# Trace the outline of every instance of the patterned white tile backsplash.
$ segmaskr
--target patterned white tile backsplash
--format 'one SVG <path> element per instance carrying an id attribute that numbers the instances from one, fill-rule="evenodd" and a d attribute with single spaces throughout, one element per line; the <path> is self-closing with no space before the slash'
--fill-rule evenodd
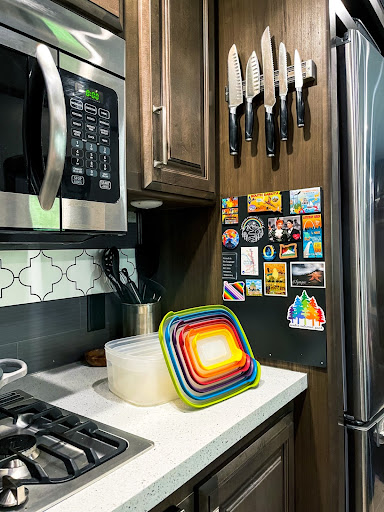
<path id="1" fill-rule="evenodd" d="M 0 307 L 14 305 L 76 297 L 100 293 L 108 293 L 112 291 L 111 287 L 102 270 L 101 263 L 102 249 L 70 249 L 64 250 L 0 251 Z M 134 249 L 121 249 L 120 254 L 120 267 L 126 267 L 132 279 L 137 282 L 137 278 Z"/>

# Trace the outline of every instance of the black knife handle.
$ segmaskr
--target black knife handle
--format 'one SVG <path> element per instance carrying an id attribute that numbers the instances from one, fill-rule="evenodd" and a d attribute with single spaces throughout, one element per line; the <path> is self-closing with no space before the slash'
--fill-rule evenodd
<path id="1" fill-rule="evenodd" d="M 252 139 L 253 134 L 254 118 L 253 106 L 252 101 L 247 101 L 246 103 L 245 118 L 245 140 L 247 141 L 251 141 Z"/>
<path id="2" fill-rule="evenodd" d="M 280 137 L 282 141 L 286 141 L 288 138 L 288 117 L 287 104 L 286 97 L 281 95 L 280 100 Z"/>
<path id="3" fill-rule="evenodd" d="M 231 112 L 230 110 L 229 115 L 229 142 L 230 154 L 233 155 L 237 155 L 239 150 L 238 130 L 237 113 L 235 112 Z"/>
<path id="4" fill-rule="evenodd" d="M 265 117 L 265 129 L 266 149 L 267 157 L 271 157 L 275 156 L 275 131 L 274 116 L 272 112 L 267 112 L 266 110 Z"/>
<path id="5" fill-rule="evenodd" d="M 305 109 L 302 92 L 301 90 L 296 90 L 296 101 L 297 121 L 297 126 L 300 127 L 304 127 L 304 119 Z"/>

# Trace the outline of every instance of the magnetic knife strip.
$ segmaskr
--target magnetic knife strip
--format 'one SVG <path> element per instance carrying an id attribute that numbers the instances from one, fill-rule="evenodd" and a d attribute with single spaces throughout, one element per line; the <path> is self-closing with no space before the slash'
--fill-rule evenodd
<path id="1" fill-rule="evenodd" d="M 302 61 L 302 67 L 303 79 L 304 83 L 307 82 L 316 80 L 317 74 L 316 65 L 313 60 Z M 295 80 L 294 71 L 294 65 L 287 67 L 288 84 L 294 84 Z M 274 70 L 274 76 L 275 88 L 278 88 L 279 84 L 279 70 Z M 260 94 L 264 89 L 264 76 L 260 74 Z M 229 93 L 228 84 L 225 87 L 225 101 L 228 102 L 229 100 Z M 245 94 L 246 91 L 245 86 L 245 79 L 242 82 L 243 93 Z"/>

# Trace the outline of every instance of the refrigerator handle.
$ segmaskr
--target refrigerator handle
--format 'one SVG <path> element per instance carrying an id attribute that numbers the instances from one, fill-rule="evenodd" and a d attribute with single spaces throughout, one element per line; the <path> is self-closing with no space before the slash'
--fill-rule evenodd
<path id="1" fill-rule="evenodd" d="M 66 112 L 64 92 L 60 76 L 53 58 L 47 46 L 42 44 L 37 45 L 36 55 L 37 61 L 41 69 L 46 87 L 48 102 L 50 127 L 49 132 L 49 146 L 47 160 L 44 177 L 39 194 L 39 199 L 40 205 L 43 210 L 50 210 L 52 207 L 62 180 L 66 153 L 67 131 Z"/>

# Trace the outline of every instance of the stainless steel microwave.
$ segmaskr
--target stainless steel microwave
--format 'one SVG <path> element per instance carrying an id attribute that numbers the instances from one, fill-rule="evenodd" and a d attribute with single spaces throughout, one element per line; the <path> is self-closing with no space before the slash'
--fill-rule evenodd
<path id="1" fill-rule="evenodd" d="M 49 0 L 2 0 L 0 11 L 0 231 L 39 230 L 58 232 L 122 233 L 127 231 L 127 212 L 125 154 L 125 42 L 117 36 Z"/>

